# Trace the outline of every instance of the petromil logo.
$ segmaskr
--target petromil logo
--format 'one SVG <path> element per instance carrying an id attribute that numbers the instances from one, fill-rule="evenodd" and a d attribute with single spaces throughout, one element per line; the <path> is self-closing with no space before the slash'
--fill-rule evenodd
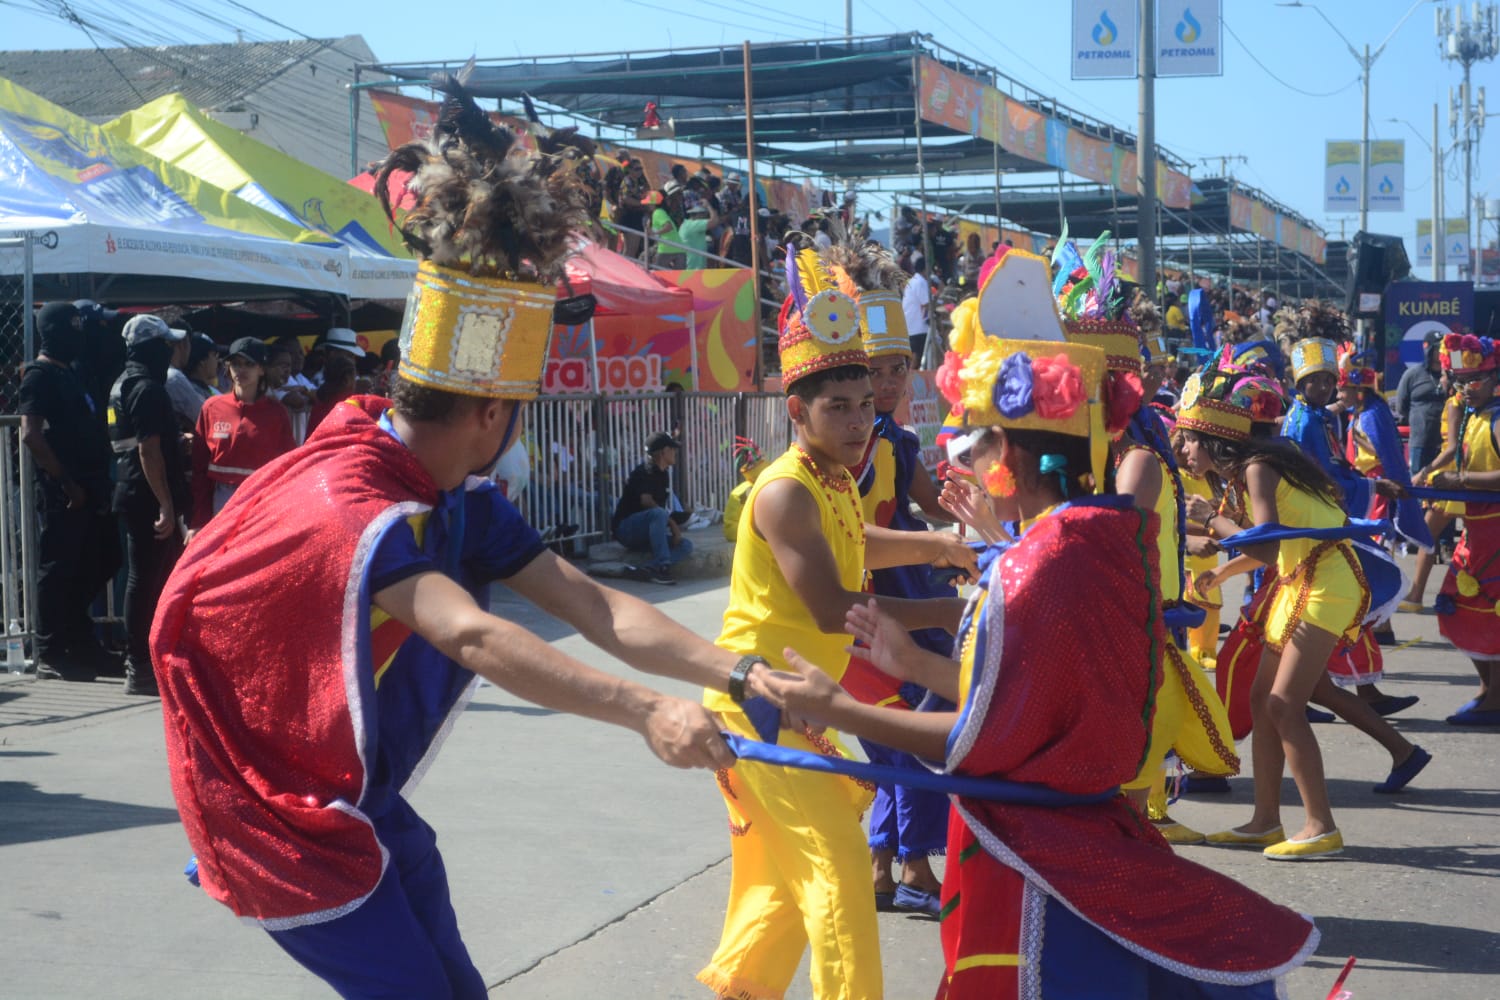
<path id="1" fill-rule="evenodd" d="M 1185 45 L 1190 45 L 1199 39 L 1201 32 L 1202 25 L 1194 16 L 1190 8 L 1184 8 L 1183 16 L 1175 27 L 1175 35 L 1179 42 Z"/>
<path id="2" fill-rule="evenodd" d="M 1394 186 L 1388 175 L 1383 175 L 1377 190 L 1382 194 L 1391 194 L 1394 190 Z"/>
<path id="3" fill-rule="evenodd" d="M 1092 30 L 1092 38 L 1099 47 L 1107 47 L 1113 43 L 1118 36 L 1117 27 L 1110 17 L 1107 11 L 1102 11 L 1098 21 Z"/>
<path id="4" fill-rule="evenodd" d="M 1346 194 L 1350 192 L 1351 187 L 1346 178 L 1341 175 L 1338 180 L 1335 186 L 1335 191 L 1339 194 Z"/>

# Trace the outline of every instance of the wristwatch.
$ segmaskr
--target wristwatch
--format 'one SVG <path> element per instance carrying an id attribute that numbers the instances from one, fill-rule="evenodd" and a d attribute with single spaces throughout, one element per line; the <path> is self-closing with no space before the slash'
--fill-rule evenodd
<path id="1" fill-rule="evenodd" d="M 727 692 L 734 703 L 739 704 L 744 702 L 746 697 L 745 683 L 753 667 L 758 664 L 769 667 L 769 663 L 763 657 L 756 655 L 746 655 L 739 660 L 729 675 L 727 687 Z"/>

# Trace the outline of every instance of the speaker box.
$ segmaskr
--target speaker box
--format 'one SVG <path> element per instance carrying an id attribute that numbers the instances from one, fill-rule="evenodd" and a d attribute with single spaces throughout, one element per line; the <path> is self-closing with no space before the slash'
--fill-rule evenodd
<path id="1" fill-rule="evenodd" d="M 1380 305 L 1368 310 L 1359 310 L 1359 301 L 1362 293 L 1383 294 L 1388 283 L 1409 276 L 1411 268 L 1402 237 L 1369 233 L 1361 231 L 1349 242 L 1347 262 L 1348 274 L 1345 309 L 1350 315 L 1378 315 L 1381 311 Z"/>

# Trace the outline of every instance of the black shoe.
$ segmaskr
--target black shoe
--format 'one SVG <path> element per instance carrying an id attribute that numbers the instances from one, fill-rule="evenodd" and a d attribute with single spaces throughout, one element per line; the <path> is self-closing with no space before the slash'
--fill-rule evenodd
<path id="1" fill-rule="evenodd" d="M 150 697 L 159 697 L 159 692 L 154 673 L 149 670 L 139 670 L 131 666 L 127 666 L 126 678 L 123 692 L 127 695 Z"/>
<path id="2" fill-rule="evenodd" d="M 69 682 L 90 683 L 96 679 L 96 674 L 94 670 L 83 665 L 72 663 L 49 663 L 38 660 L 36 667 L 36 675 L 38 680 L 60 680 Z"/>
<path id="3" fill-rule="evenodd" d="M 626 578 L 641 582 L 648 582 L 651 578 L 652 572 L 649 568 L 628 564 L 623 567 L 622 575 Z"/>
<path id="4" fill-rule="evenodd" d="M 1370 707 L 1379 715 L 1383 717 L 1393 715 L 1413 706 L 1419 702 L 1419 696 L 1388 696 L 1369 702 Z"/>
<path id="5" fill-rule="evenodd" d="M 675 585 L 677 581 L 671 575 L 668 569 L 659 567 L 650 569 L 648 579 L 653 583 L 661 585 Z"/>
<path id="6" fill-rule="evenodd" d="M 1389 630 L 1374 631 L 1372 634 L 1377 644 L 1383 647 L 1391 647 L 1399 645 L 1393 630 Z"/>

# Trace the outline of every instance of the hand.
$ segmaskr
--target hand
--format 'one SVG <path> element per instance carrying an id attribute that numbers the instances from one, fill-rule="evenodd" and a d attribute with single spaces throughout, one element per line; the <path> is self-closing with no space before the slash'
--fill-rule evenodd
<path id="1" fill-rule="evenodd" d="M 1201 496 L 1192 495 L 1185 498 L 1185 511 L 1190 520 L 1200 523 L 1206 523 L 1216 516 L 1217 510 L 1213 504 Z"/>
<path id="2" fill-rule="evenodd" d="M 940 505 L 959 522 L 973 529 L 980 538 L 991 543 L 1009 539 L 986 494 L 978 485 L 949 479 L 944 485 L 939 501 Z"/>
<path id="3" fill-rule="evenodd" d="M 1429 485 L 1438 489 L 1451 490 L 1460 488 L 1461 481 L 1460 474 L 1452 471 L 1445 471 L 1433 474 L 1429 478 Z"/>
<path id="4" fill-rule="evenodd" d="M 978 579 L 977 554 L 957 535 L 950 532 L 933 532 L 933 541 L 936 547 L 936 555 L 931 561 L 932 566 L 940 568 L 951 567 L 962 571 L 963 577 L 959 582 L 970 582 Z"/>
<path id="5" fill-rule="evenodd" d="M 171 504 L 161 506 L 159 514 L 153 524 L 154 537 L 158 540 L 167 540 L 176 528 L 175 512 Z"/>
<path id="6" fill-rule="evenodd" d="M 1206 595 L 1219 586 L 1219 579 L 1215 570 L 1206 570 L 1193 579 L 1193 586 L 1196 593 L 1200 595 Z"/>
<path id="7" fill-rule="evenodd" d="M 675 544 L 681 540 L 681 527 L 677 522 L 669 517 L 668 526 L 670 544 Z"/>
<path id="8" fill-rule="evenodd" d="M 663 696 L 649 711 L 644 720 L 642 734 L 651 750 L 659 759 L 673 767 L 717 770 L 734 766 L 735 758 L 720 734 L 721 727 L 716 716 L 698 703 L 676 698 Z"/>
<path id="9" fill-rule="evenodd" d="M 846 652 L 864 659 L 883 672 L 899 680 L 914 680 L 905 672 L 906 664 L 918 648 L 907 631 L 893 618 L 879 609 L 876 600 L 872 599 L 866 604 L 855 603 L 846 614 L 846 631 L 855 638 L 857 644 L 846 647 Z"/>
<path id="10" fill-rule="evenodd" d="M 773 672 L 770 680 L 786 703 L 788 715 L 793 728 L 800 728 L 795 723 L 802 722 L 816 731 L 832 724 L 840 706 L 852 702 L 852 698 L 825 672 L 805 659 L 793 649 L 788 648 L 783 651 L 786 662 L 797 673 Z"/>
<path id="11" fill-rule="evenodd" d="M 87 501 L 87 494 L 79 484 L 71 479 L 63 480 L 62 488 L 67 499 L 67 509 L 76 510 L 84 507 Z"/>
<path id="12" fill-rule="evenodd" d="M 1373 488 L 1377 495 L 1389 499 L 1397 500 L 1405 498 L 1407 494 L 1405 487 L 1394 481 L 1382 478 L 1373 479 Z"/>
<path id="13" fill-rule="evenodd" d="M 1186 535 L 1185 540 L 1186 548 L 1189 555 L 1197 557 L 1204 557 L 1218 554 L 1221 550 L 1214 540 L 1202 535 Z"/>
<path id="14" fill-rule="evenodd" d="M 184 533 L 184 545 L 190 544 L 197 533 L 199 529 L 187 528 Z"/>

